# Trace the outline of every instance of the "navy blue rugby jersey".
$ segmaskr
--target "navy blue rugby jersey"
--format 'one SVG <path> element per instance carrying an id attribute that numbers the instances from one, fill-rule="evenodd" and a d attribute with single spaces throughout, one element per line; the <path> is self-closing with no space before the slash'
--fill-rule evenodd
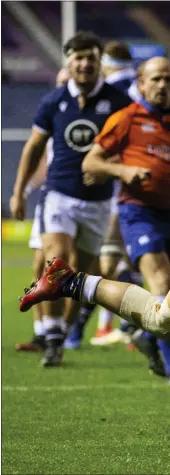
<path id="1" fill-rule="evenodd" d="M 135 81 L 136 77 L 136 72 L 134 68 L 130 67 L 129 67 L 114 72 L 109 75 L 106 79 L 107 84 L 109 84 L 115 87 L 123 92 L 128 95 L 129 95 L 129 89 L 133 82 Z"/>
<path id="2" fill-rule="evenodd" d="M 109 75 L 106 79 L 107 84 L 109 84 L 117 88 L 127 94 L 132 101 L 138 102 L 140 101 L 142 96 L 141 95 L 137 87 L 136 76 L 136 74 L 135 69 L 131 68 L 126 68 L 119 71 L 116 71 Z"/>
<path id="3" fill-rule="evenodd" d="M 48 169 L 46 181 L 45 185 L 47 190 L 55 190 L 69 196 L 88 201 L 99 201 L 109 199 L 112 195 L 112 178 L 109 178 L 105 184 L 87 186 L 83 184 L 83 177 L 81 169 L 82 162 L 85 156 L 92 146 L 94 137 L 99 133 L 109 115 L 126 106 L 130 103 L 130 99 L 120 91 L 102 81 L 101 87 L 96 94 L 88 96 L 86 106 L 80 110 L 78 104 L 77 97 L 73 97 L 69 91 L 68 87 L 68 83 L 60 88 L 58 88 L 44 96 L 40 104 L 34 121 L 34 125 L 54 138 L 53 149 L 54 154 L 53 159 Z"/>

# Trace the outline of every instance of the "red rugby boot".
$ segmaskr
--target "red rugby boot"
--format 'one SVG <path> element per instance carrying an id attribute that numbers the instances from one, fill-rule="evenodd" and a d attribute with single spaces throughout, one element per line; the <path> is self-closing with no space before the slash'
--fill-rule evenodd
<path id="1" fill-rule="evenodd" d="M 54 301 L 64 296 L 66 296 L 63 292 L 63 286 L 67 281 L 70 277 L 76 275 L 72 270 L 65 262 L 62 258 L 53 258 L 52 261 L 48 261 L 43 276 L 36 282 L 31 284 L 30 288 L 24 288 L 25 295 L 19 298 L 20 302 L 20 311 L 23 312 L 27 311 L 34 305 L 43 301 Z"/>
<path id="2" fill-rule="evenodd" d="M 30 342 L 26 343 L 18 343 L 15 345 L 15 349 L 18 351 L 27 352 L 39 352 L 44 350 L 45 348 L 45 337 L 43 336 L 33 336 L 33 338 Z"/>

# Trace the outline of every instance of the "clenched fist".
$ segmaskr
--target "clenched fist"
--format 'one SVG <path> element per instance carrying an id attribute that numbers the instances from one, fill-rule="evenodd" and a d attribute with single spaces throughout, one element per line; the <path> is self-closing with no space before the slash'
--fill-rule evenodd
<path id="1" fill-rule="evenodd" d="M 139 167 L 122 165 L 120 175 L 120 179 L 125 183 L 129 185 L 132 184 L 139 183 L 145 180 L 151 179 L 151 173 L 150 169 Z"/>

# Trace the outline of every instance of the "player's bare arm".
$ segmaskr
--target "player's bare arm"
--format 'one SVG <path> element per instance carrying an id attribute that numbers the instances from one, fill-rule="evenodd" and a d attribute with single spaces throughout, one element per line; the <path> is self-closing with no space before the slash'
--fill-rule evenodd
<path id="1" fill-rule="evenodd" d="M 10 200 L 10 207 L 12 218 L 21 220 L 24 219 L 25 209 L 25 203 L 24 194 L 25 188 L 31 178 L 36 170 L 39 164 L 40 160 L 45 148 L 46 143 L 48 139 L 48 134 L 43 134 L 37 130 L 38 129 L 33 128 L 32 133 L 29 139 L 24 146 L 19 165 L 13 194 Z"/>
<path id="2" fill-rule="evenodd" d="M 82 166 L 82 172 L 87 173 L 94 175 L 98 178 L 105 178 L 109 177 L 118 178 L 125 182 L 125 183 L 129 184 L 147 179 L 150 177 L 150 170 L 146 168 L 130 166 L 126 166 L 121 163 L 115 163 L 114 158 L 114 154 L 113 157 L 109 156 L 107 151 L 99 144 L 94 144 L 94 145 L 83 161 Z"/>

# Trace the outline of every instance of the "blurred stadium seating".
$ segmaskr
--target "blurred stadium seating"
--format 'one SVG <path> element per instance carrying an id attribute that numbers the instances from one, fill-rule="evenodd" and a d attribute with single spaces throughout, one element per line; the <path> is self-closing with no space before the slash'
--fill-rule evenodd
<path id="1" fill-rule="evenodd" d="M 86 2 L 82 1 L 77 3 L 77 29 L 87 29 L 92 30 L 97 34 L 106 39 L 112 38 L 113 36 L 116 38 L 123 38 L 126 31 L 126 38 L 147 38 L 145 31 L 140 28 L 136 23 L 128 18 L 126 7 L 126 2 L 120 2 L 116 1 L 110 2 L 106 1 L 96 3 L 95 1 Z M 60 2 L 40 2 L 36 1 L 34 2 L 27 2 L 27 4 L 31 9 L 52 32 L 59 37 L 59 33 L 61 32 L 60 9 Z"/>
<path id="2" fill-rule="evenodd" d="M 3 214 L 8 215 L 8 207 L 9 199 L 11 195 L 15 179 L 18 162 L 24 142 L 26 139 L 30 128 L 31 128 L 36 106 L 42 96 L 49 91 L 49 83 L 43 85 L 38 83 L 34 84 L 20 84 L 15 83 L 11 84 L 2 84 L 2 128 L 5 133 L 6 140 L 2 140 L 2 194 Z M 38 191 L 34 191 L 29 201 L 28 214 L 29 218 L 33 216 L 34 208 L 37 198 Z M 24 128 L 25 130 L 23 130 L 23 138 L 19 131 Z"/>

